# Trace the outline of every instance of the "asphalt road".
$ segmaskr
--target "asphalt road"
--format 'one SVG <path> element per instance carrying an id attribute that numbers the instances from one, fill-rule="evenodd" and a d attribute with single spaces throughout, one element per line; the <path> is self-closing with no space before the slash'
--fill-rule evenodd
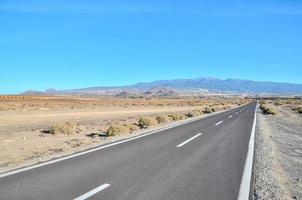
<path id="1" fill-rule="evenodd" d="M 105 148 L 83 155 L 78 156 L 58 162 L 0 178 L 0 199 L 25 200 L 45 200 L 76 199 L 129 200 L 197 200 L 204 199 L 208 200 L 215 199 L 233 200 L 237 199 L 246 158 L 249 140 L 252 128 L 256 104 L 255 102 L 248 105 L 179 126 Z"/>

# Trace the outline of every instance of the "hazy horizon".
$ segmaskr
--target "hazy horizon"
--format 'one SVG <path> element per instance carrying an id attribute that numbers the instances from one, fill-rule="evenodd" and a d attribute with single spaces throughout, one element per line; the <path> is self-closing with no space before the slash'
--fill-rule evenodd
<path id="1" fill-rule="evenodd" d="M 261 83 L 266 83 L 285 84 L 289 84 L 298 85 L 302 87 L 302 84 L 298 83 L 283 82 L 267 81 L 258 81 L 245 79 L 235 78 L 228 78 L 224 79 L 224 78 L 211 77 L 207 77 L 199 76 L 200 77 L 188 78 L 184 78 L 168 79 L 154 80 L 148 81 L 144 81 L 132 83 L 125 85 L 95 85 L 84 87 L 78 88 L 72 87 L 74 88 L 56 88 L 52 87 L 46 88 L 42 90 L 29 89 L 22 91 L 18 93 L 0 93 L 0 95 L 16 95 L 21 94 L 24 92 L 31 92 L 29 91 L 35 92 L 33 91 L 40 92 L 44 92 L 48 90 L 54 90 L 58 91 L 73 90 L 91 88 L 96 88 L 101 87 L 99 88 L 105 87 L 103 88 L 110 87 L 118 87 L 116 88 L 127 86 L 133 86 L 137 84 L 152 83 L 152 82 L 163 81 L 183 80 L 187 80 L 204 79 L 213 79 L 226 81 L 227 80 L 233 80 L 246 81 L 259 82 L 259 86 L 261 86 Z M 298 92 L 297 95 L 299 95 Z"/>

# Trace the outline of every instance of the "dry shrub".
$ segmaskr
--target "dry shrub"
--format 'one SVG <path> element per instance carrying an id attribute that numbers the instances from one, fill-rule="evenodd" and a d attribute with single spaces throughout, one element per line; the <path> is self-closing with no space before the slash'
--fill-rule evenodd
<path id="1" fill-rule="evenodd" d="M 259 106 L 263 113 L 263 114 L 268 115 L 272 114 L 273 115 L 277 114 L 275 113 L 277 112 L 270 107 L 266 105 L 268 104 L 264 103 L 261 103 L 260 106 Z"/>
<path id="2" fill-rule="evenodd" d="M 302 107 L 296 107 L 298 108 L 294 108 L 291 110 L 298 112 L 300 114 L 302 114 Z"/>
<path id="3" fill-rule="evenodd" d="M 197 110 L 193 110 L 195 111 L 190 111 L 187 113 L 186 114 L 187 117 L 191 118 L 192 117 L 196 117 L 202 114 L 201 113 L 201 112 Z"/>
<path id="4" fill-rule="evenodd" d="M 76 124 L 75 124 L 71 122 L 60 122 L 58 123 L 57 123 L 51 127 L 50 128 L 50 133 L 53 134 L 59 134 L 70 135 L 75 133 L 76 131 Z"/>
<path id="5" fill-rule="evenodd" d="M 282 105 L 282 102 L 278 100 L 276 100 L 272 103 L 276 106 Z"/>
<path id="6" fill-rule="evenodd" d="M 155 126 L 157 123 L 158 122 L 154 119 L 149 117 L 141 117 L 138 122 L 139 126 L 143 128 L 149 127 L 151 126 Z"/>
<path id="7" fill-rule="evenodd" d="M 115 126 L 111 126 L 107 129 L 106 133 L 108 138 L 110 136 L 115 136 L 119 135 L 120 131 L 121 130 L 117 127 Z"/>
<path id="8" fill-rule="evenodd" d="M 208 114 L 213 112 L 213 108 L 207 107 L 202 111 L 206 114 Z"/>
<path id="9" fill-rule="evenodd" d="M 127 128 L 128 127 L 131 132 L 132 132 L 136 131 L 140 128 L 134 124 L 126 124 Z"/>
<path id="10" fill-rule="evenodd" d="M 186 119 L 186 116 L 180 113 L 174 113 L 167 115 L 174 121 L 185 119 Z"/>
<path id="11" fill-rule="evenodd" d="M 156 117 L 157 122 L 160 123 L 165 123 L 169 122 L 169 118 L 165 115 L 160 115 Z"/>
<path id="12" fill-rule="evenodd" d="M 106 132 L 107 136 L 117 136 L 117 135 L 131 132 L 130 125 L 128 124 L 111 124 L 107 130 Z"/>
<path id="13" fill-rule="evenodd" d="M 231 106 L 227 105 L 229 106 L 224 106 L 223 109 L 226 110 L 231 108 Z"/>

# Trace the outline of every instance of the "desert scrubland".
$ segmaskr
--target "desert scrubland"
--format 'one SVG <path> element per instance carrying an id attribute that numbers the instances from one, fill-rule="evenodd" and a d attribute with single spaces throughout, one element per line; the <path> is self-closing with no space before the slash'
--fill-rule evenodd
<path id="1" fill-rule="evenodd" d="M 260 101 L 260 108 L 257 114 L 256 147 L 254 174 L 254 188 L 253 195 L 254 199 L 275 199 L 279 200 L 288 199 L 302 199 L 302 99 L 278 99 Z"/>
<path id="2" fill-rule="evenodd" d="M 112 98 L 108 97 L 100 98 L 96 98 L 41 96 L 0 96 L 0 171 L 2 172 L 19 167 L 37 163 L 69 154 L 105 143 L 139 134 L 149 129 L 163 126 L 173 122 L 228 109 L 241 105 L 249 101 L 243 98 L 235 97 L 226 98 L 220 97 L 216 97 L 198 98 L 194 97 L 179 98 Z"/>

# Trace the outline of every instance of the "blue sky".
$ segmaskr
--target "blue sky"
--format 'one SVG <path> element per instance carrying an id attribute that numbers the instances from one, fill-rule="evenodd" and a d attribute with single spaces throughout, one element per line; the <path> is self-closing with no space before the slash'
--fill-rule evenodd
<path id="1" fill-rule="evenodd" d="M 227 0 L 215 1 L 190 0 L 184 1 L 171 0 L 135 1 L 122 0 L 118 1 L 106 0 L 99 1 L 87 0 L 83 1 L 71 0 L 27 1 L 0 0 L 0 65 L 1 69 L 0 78 L 0 93 L 17 93 L 28 89 L 43 90 L 50 88 L 62 89 L 98 86 L 124 85 L 138 82 L 162 79 L 185 78 L 193 78 L 204 76 L 285 82 L 302 83 L 302 0 L 279 0 L 231 1 Z"/>

